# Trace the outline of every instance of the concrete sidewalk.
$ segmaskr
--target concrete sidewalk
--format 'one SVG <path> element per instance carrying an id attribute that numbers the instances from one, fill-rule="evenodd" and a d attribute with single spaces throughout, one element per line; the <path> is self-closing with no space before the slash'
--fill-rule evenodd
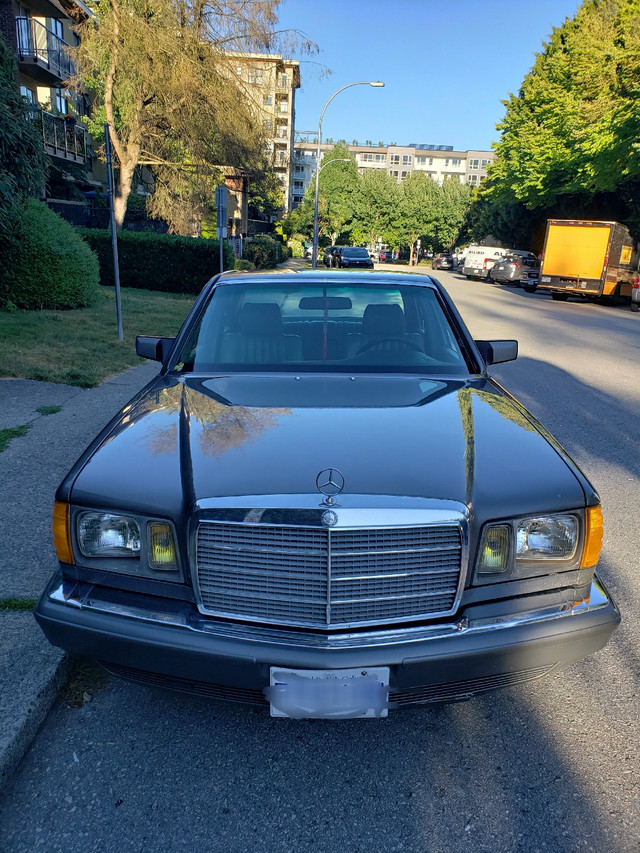
<path id="1" fill-rule="evenodd" d="M 0 429 L 28 425 L 28 433 L 12 440 L 8 448 L 0 454 L 0 493 L 3 497 L 0 515 L 0 599 L 14 598 L 37 599 L 57 565 L 50 532 L 52 507 L 57 486 L 77 458 L 94 437 L 131 397 L 158 373 L 159 364 L 147 363 L 129 370 L 93 389 L 16 379 L 0 380 Z M 61 651 L 50 646 L 29 611 L 0 612 L 0 788 L 9 779 L 38 730 L 56 696 L 65 676 L 65 657 Z M 49 415 L 39 413 L 37 408 L 59 406 L 61 411 Z"/>

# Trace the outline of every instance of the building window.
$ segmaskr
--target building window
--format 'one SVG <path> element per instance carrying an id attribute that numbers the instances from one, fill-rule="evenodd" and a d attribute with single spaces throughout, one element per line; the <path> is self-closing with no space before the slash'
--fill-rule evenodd
<path id="1" fill-rule="evenodd" d="M 264 95 L 263 98 L 263 105 L 266 106 L 272 106 L 273 101 L 272 96 L 272 95 L 268 94 L 270 95 Z"/>
<path id="2" fill-rule="evenodd" d="M 399 165 L 400 161 L 400 155 L 396 154 L 392 154 L 391 156 L 390 154 L 390 164 L 393 165 Z"/>
<path id="3" fill-rule="evenodd" d="M 372 162 L 374 158 L 372 153 L 362 153 L 361 156 L 362 160 L 366 162 Z"/>
<path id="4" fill-rule="evenodd" d="M 412 155 L 403 155 L 402 158 L 402 164 L 405 165 L 411 165 L 412 163 Z"/>
<path id="5" fill-rule="evenodd" d="M 386 155 L 382 154 L 375 154 L 375 161 L 379 163 L 386 163 Z"/>
<path id="6" fill-rule="evenodd" d="M 456 158 L 453 158 L 451 161 L 451 165 L 454 166 L 460 166 L 461 164 L 461 160 Z"/>
<path id="7" fill-rule="evenodd" d="M 432 166 L 433 164 L 433 159 L 434 158 L 430 157 L 428 163 L 429 166 Z"/>
<path id="8" fill-rule="evenodd" d="M 299 180 L 294 180 L 293 184 L 294 188 L 294 190 L 298 191 L 302 191 L 304 189 L 304 185 L 303 181 Z"/>
<path id="9" fill-rule="evenodd" d="M 477 185 L 478 183 L 478 176 L 474 174 L 475 175 L 468 175 L 467 178 L 468 183 L 472 185 Z"/>
<path id="10" fill-rule="evenodd" d="M 399 175 L 399 172 L 396 170 L 391 170 L 389 173 L 391 176 L 397 179 Z"/>
<path id="11" fill-rule="evenodd" d="M 286 74 L 280 74 L 277 79 L 277 83 L 279 88 L 288 88 L 289 83 L 288 82 L 288 75 Z"/>
<path id="12" fill-rule="evenodd" d="M 481 166 L 483 169 L 487 167 L 491 162 L 490 160 L 484 159 L 481 162 Z"/>
<path id="13" fill-rule="evenodd" d="M 417 156 L 416 159 L 416 164 L 419 165 L 426 165 L 426 159 L 428 159 L 424 156 Z"/>
<path id="14" fill-rule="evenodd" d="M 401 174 L 401 180 L 405 180 L 410 174 L 410 172 L 408 171 L 402 171 Z"/>
<path id="15" fill-rule="evenodd" d="M 262 85 L 263 77 L 263 70 L 258 68 L 249 68 L 248 73 L 248 83 L 253 84 Z"/>
<path id="16" fill-rule="evenodd" d="M 34 105 L 37 103 L 36 93 L 24 85 L 20 85 L 20 92 L 22 96 L 29 104 Z"/>
<path id="17" fill-rule="evenodd" d="M 468 162 L 469 169 L 476 170 L 480 169 L 479 168 L 479 160 L 477 159 L 470 159 Z"/>
<path id="18" fill-rule="evenodd" d="M 68 102 L 65 96 L 65 92 L 58 87 L 55 91 L 55 107 L 60 115 L 66 115 L 68 112 Z"/>
<path id="19" fill-rule="evenodd" d="M 301 165 L 295 165 L 294 168 L 294 172 L 297 173 L 304 173 L 305 169 L 305 167 Z"/>
<path id="20" fill-rule="evenodd" d="M 272 130 L 273 124 L 273 123 L 271 119 L 264 119 L 263 122 L 264 129 L 270 132 Z"/>

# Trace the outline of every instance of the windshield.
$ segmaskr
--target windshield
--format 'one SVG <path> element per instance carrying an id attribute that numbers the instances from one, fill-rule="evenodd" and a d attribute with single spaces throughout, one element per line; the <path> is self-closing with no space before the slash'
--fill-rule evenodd
<path id="1" fill-rule="evenodd" d="M 371 371 L 435 373 L 465 377 L 470 373 L 459 343 L 436 292 L 432 288 L 391 284 L 371 285 L 263 283 L 221 283 L 215 288 L 205 311 L 180 355 L 176 370 L 199 372 L 244 371 L 248 370 L 346 372 Z"/>
<path id="2" fill-rule="evenodd" d="M 365 248 L 350 247 L 342 248 L 342 257 L 353 257 L 355 258 L 360 257 L 368 258 L 369 254 Z"/>

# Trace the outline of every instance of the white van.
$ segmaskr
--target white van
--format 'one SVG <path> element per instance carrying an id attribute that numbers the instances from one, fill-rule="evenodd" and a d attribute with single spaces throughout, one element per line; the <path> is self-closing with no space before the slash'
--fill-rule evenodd
<path id="1" fill-rule="evenodd" d="M 507 255 L 509 250 L 498 247 L 486 246 L 470 246 L 467 250 L 462 271 L 463 275 L 470 279 L 476 278 L 489 279 L 489 272 L 497 260 Z"/>

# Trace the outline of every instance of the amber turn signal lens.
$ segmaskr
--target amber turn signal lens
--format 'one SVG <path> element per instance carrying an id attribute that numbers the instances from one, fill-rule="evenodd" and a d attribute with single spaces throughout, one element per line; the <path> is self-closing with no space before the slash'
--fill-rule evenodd
<path id="1" fill-rule="evenodd" d="M 56 500 L 54 504 L 52 528 L 53 538 L 55 548 L 59 561 L 65 563 L 73 564 L 73 553 L 71 545 L 69 522 L 69 508 L 68 504 Z"/>
<path id="2" fill-rule="evenodd" d="M 598 562 L 601 551 L 603 538 L 603 519 L 601 505 L 591 507 L 587 507 L 585 517 L 585 539 L 581 563 L 581 568 L 587 568 L 595 566 Z"/>

